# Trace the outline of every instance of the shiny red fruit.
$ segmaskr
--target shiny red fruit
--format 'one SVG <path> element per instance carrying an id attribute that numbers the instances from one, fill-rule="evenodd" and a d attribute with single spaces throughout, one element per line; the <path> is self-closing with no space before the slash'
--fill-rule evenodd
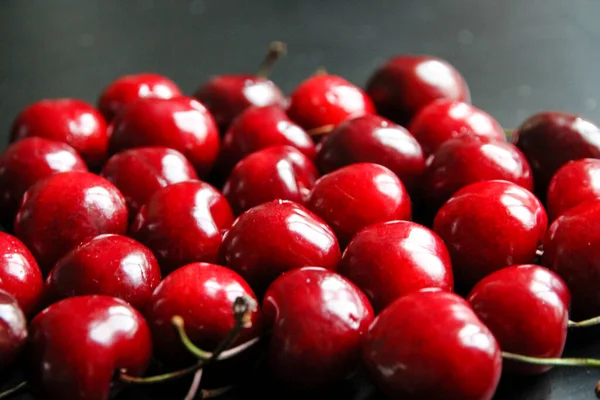
<path id="1" fill-rule="evenodd" d="M 390 169 L 398 176 L 409 192 L 416 187 L 425 167 L 425 160 L 420 145 L 404 128 L 376 115 L 366 115 L 348 120 L 339 125 L 319 143 L 316 162 L 318 167 L 324 174 L 351 164 L 365 162 L 380 164 Z"/>
<path id="2" fill-rule="evenodd" d="M 27 331 L 27 320 L 16 299 L 10 294 L 0 289 L 0 372 L 7 370 L 20 353 L 26 342 L 28 334 Z"/>
<path id="3" fill-rule="evenodd" d="M 164 147 L 141 147 L 123 151 L 111 157 L 105 165 L 102 171 L 102 175 L 119 189 L 124 196 L 126 200 L 131 219 L 136 215 L 143 204 L 159 189 L 172 184 L 190 180 L 199 179 L 192 164 L 178 151 Z"/>
<path id="4" fill-rule="evenodd" d="M 453 276 L 449 253 L 445 245 L 439 236 L 424 226 L 408 221 L 393 221 L 370 225 L 356 234 L 347 247 L 338 266 L 338 272 L 353 282 L 367 295 L 376 311 L 382 310 L 396 299 L 411 292 L 426 288 L 438 288 L 449 291 L 453 291 Z"/>
<path id="5" fill-rule="evenodd" d="M 326 74 L 317 74 L 303 81 L 294 91 L 291 95 L 288 110 L 290 118 L 304 128 L 308 130 L 331 125 L 337 125 L 350 118 L 357 117 L 362 115 L 375 113 L 375 108 L 370 98 L 358 87 L 339 76 Z"/>
<path id="6" fill-rule="evenodd" d="M 208 111 L 199 101 L 186 97 L 178 97 L 169 99 L 151 98 L 137 100 L 124 109 L 114 120 L 109 146 L 110 153 L 114 154 L 130 148 L 157 146 L 172 148 L 182 153 L 194 166 L 200 178 L 206 176 L 215 163 L 220 147 L 220 140 L 218 131 L 213 118 Z"/>
<path id="7" fill-rule="evenodd" d="M 411 204 L 410 199 L 403 184 L 393 172 L 387 168 L 377 164 L 367 163 L 359 163 L 344 167 L 323 176 L 315 183 L 308 200 L 307 207 L 316 214 L 325 220 L 333 228 L 343 248 L 358 231 L 367 226 L 375 223 L 396 220 L 411 220 Z"/>
<path id="8" fill-rule="evenodd" d="M 390 59 L 372 75 L 367 85 L 366 91 L 373 101 L 379 114 L 403 126 L 407 126 L 418 112 L 435 100 L 442 99 L 470 102 L 470 94 L 469 89 L 464 79 L 456 69 L 446 61 L 432 56 L 412 55 L 404 55 Z"/>
<path id="9" fill-rule="evenodd" d="M 84 241 L 104 233 L 122 234 L 126 232 L 128 216 L 125 200 L 117 188 L 104 178 L 87 172 L 76 172 L 72 171 L 53 175 L 39 182 L 26 192 L 22 205 L 15 221 L 15 234 L 31 251 L 44 273 L 48 272 L 59 258 Z"/>
<path id="10" fill-rule="evenodd" d="M 549 269 L 535 265 L 515 265 L 494 272 L 477 283 L 466 299 L 480 319 L 490 330 L 498 342 L 502 350 L 521 355 L 545 358 L 555 358 L 561 356 L 566 341 L 570 298 L 569 290 L 563 280 Z M 502 371 L 523 374 L 540 374 L 549 370 L 551 366 L 530 365 L 506 361 Z"/>
<path id="11" fill-rule="evenodd" d="M 29 386 L 36 398 L 51 400 L 105 400 L 109 398 L 110 386 L 116 371 L 122 370 L 128 375 L 139 376 L 144 373 L 152 355 L 150 331 L 141 314 L 123 300 L 107 296 L 79 296 L 63 300 L 48 307 L 34 318 L 30 325 L 30 340 L 28 345 L 26 362 Z"/>
<path id="12" fill-rule="evenodd" d="M 374 317 L 372 308 L 366 296 L 352 283 L 334 272 L 315 267 L 307 267 L 285 273 L 271 284 L 263 300 L 263 314 L 266 328 L 271 334 L 269 341 L 268 362 L 271 371 L 277 379 L 289 385 L 304 388 L 315 388 L 327 386 L 337 383 L 353 373 L 359 365 L 361 341 Z"/>
<path id="13" fill-rule="evenodd" d="M 11 128 L 10 140 L 15 141 L 30 137 L 41 137 L 66 143 L 75 149 L 86 162 L 90 169 L 99 169 L 107 158 L 108 135 L 107 130 L 107 125 L 101 114 L 91 105 L 83 101 L 75 99 L 49 99 L 39 101 L 30 105 L 21 112 L 14 121 Z"/>
<path id="14" fill-rule="evenodd" d="M 462 289 L 471 289 L 475 283 L 492 272 L 511 265 L 534 263 L 537 249 L 543 239 L 547 226 L 547 215 L 539 200 L 529 191 L 511 182 L 495 180 L 475 183 L 465 187 L 454 194 L 442 207 L 436 215 L 433 226 L 434 230 L 444 241 L 450 253 L 456 282 Z"/>
<path id="15" fill-rule="evenodd" d="M 465 300 L 454 293 L 427 289 L 411 293 L 395 301 L 377 316 L 366 336 L 363 348 L 363 359 L 368 370 L 379 388 L 391 398 L 407 400 L 435 399 L 444 400 L 491 400 L 494 394 L 501 374 L 502 361 L 499 346 L 489 329 L 481 322 Z"/>
<path id="16" fill-rule="evenodd" d="M 242 275 L 257 293 L 261 294 L 273 280 L 286 271 L 307 266 L 318 266 L 334 271 L 341 255 L 338 242 L 332 230 L 318 217 L 302 206 L 290 201 L 277 200 L 254 207 L 242 214 L 235 222 L 224 238 L 219 257 L 220 262 Z"/>

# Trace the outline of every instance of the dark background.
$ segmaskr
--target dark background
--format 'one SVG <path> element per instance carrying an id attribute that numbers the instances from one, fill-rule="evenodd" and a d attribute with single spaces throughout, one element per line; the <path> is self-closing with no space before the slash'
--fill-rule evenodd
<path id="1" fill-rule="evenodd" d="M 447 59 L 461 71 L 469 84 L 474 104 L 491 113 L 506 127 L 515 127 L 529 115 L 540 110 L 552 109 L 570 111 L 600 122 L 600 23 L 600 1 L 594 0 L 309 0 L 204 0 L 182 1 L 130 0 L 78 1 L 56 0 L 1 0 L 0 6 L 0 131 L 5 141 L 10 123 L 20 109 L 41 98 L 74 97 L 94 102 L 102 88 L 120 75 L 139 72 L 158 72 L 173 78 L 188 94 L 211 75 L 254 71 L 269 43 L 276 39 L 288 42 L 289 55 L 276 67 L 272 77 L 287 92 L 321 66 L 362 86 L 375 68 L 392 55 L 403 53 L 431 54 Z M 504 383 L 505 399 L 593 399 L 593 388 L 600 375 L 600 371 L 561 369 L 519 385 L 514 382 Z M 572 338 L 568 355 L 600 355 L 600 346 L 587 347 L 591 335 Z"/>

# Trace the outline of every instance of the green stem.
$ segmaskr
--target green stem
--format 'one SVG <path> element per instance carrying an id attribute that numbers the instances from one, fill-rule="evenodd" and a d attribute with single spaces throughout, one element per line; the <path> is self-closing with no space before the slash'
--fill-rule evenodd
<path id="1" fill-rule="evenodd" d="M 202 368 L 205 363 L 199 360 L 197 363 L 191 366 L 181 370 L 176 371 L 158 375 L 147 377 L 137 377 L 128 375 L 124 372 L 120 371 L 117 377 L 118 380 L 124 383 L 129 384 L 152 384 L 163 383 L 163 382 L 186 376 L 195 372 Z"/>
<path id="2" fill-rule="evenodd" d="M 542 358 L 526 356 L 507 352 L 501 352 L 502 356 L 504 359 L 516 361 L 530 364 L 550 366 L 562 366 L 585 367 L 600 368 L 600 359 L 576 358 Z"/>
<path id="3" fill-rule="evenodd" d="M 286 44 L 280 41 L 273 41 L 270 45 L 267 53 L 259 66 L 257 71 L 256 76 L 266 78 L 270 73 L 276 61 L 286 54 L 287 49 Z"/>
<path id="4" fill-rule="evenodd" d="M 27 381 L 22 381 L 22 382 L 15 386 L 0 393 L 0 399 L 7 399 L 14 395 L 18 394 L 19 393 L 24 390 L 27 386 Z"/>
<path id="5" fill-rule="evenodd" d="M 579 328 L 590 327 L 598 325 L 600 325 L 600 316 L 576 322 L 574 321 L 569 321 L 568 323 L 568 327 L 571 328 Z"/>

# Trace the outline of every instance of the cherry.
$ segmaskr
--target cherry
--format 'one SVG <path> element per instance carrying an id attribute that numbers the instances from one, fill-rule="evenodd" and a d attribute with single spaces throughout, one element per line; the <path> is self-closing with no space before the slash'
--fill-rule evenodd
<path id="1" fill-rule="evenodd" d="M 503 351 L 534 357 L 551 358 L 560 357 L 566 341 L 570 300 L 569 290 L 563 280 L 549 269 L 535 265 L 515 265 L 493 272 L 476 284 L 466 299 L 480 319 L 490 329 Z M 549 370 L 551 366 L 516 364 L 506 360 L 503 371 L 524 374 L 540 374 Z"/>
<path id="2" fill-rule="evenodd" d="M 139 73 L 137 74 L 125 75 L 112 82 L 103 90 L 98 99 L 97 105 L 99 110 L 107 121 L 112 121 L 127 105 L 136 100 L 142 98 L 162 98 L 167 99 L 184 95 L 177 85 L 173 81 L 166 77 L 155 73 Z"/>
<path id="3" fill-rule="evenodd" d="M 134 219 L 130 227 L 130 233 L 133 238 L 150 248 L 157 258 L 163 275 L 191 262 L 200 261 L 215 262 L 222 239 L 222 232 L 230 227 L 233 221 L 233 215 L 231 209 L 224 196 L 209 184 L 199 181 L 187 181 L 164 187 L 153 194 Z"/>
<path id="4" fill-rule="evenodd" d="M 406 400 L 433 399 L 490 400 L 493 396 L 501 374 L 502 361 L 499 346 L 491 332 L 477 316 L 466 301 L 455 294 L 437 290 L 427 289 L 405 295 L 391 304 L 376 317 L 365 338 L 363 349 L 363 359 L 368 370 L 379 388 L 392 398 L 401 398 Z"/>
<path id="5" fill-rule="evenodd" d="M 357 233 L 348 245 L 338 266 L 338 272 L 356 284 L 368 296 L 376 311 L 382 310 L 396 299 L 408 293 L 425 288 L 434 287 L 449 291 L 453 291 L 453 278 L 450 257 L 445 245 L 439 236 L 424 226 L 408 221 L 393 221 L 370 225 Z"/>
<path id="6" fill-rule="evenodd" d="M 318 266 L 334 271 L 341 255 L 338 242 L 332 230 L 318 217 L 302 206 L 290 201 L 277 200 L 254 207 L 242 214 L 235 222 L 224 238 L 219 257 L 220 262 L 243 276 L 257 293 L 263 294 L 268 285 L 283 272 L 306 266 Z"/>
<path id="7" fill-rule="evenodd" d="M 263 301 L 263 313 L 265 324 L 271 335 L 269 340 L 268 363 L 271 371 L 277 379 L 289 385 L 304 388 L 314 388 L 332 385 L 352 374 L 358 366 L 360 359 L 360 343 L 373 319 L 373 311 L 366 296 L 352 283 L 338 274 L 319 267 L 307 267 L 287 272 L 275 280 L 269 287 Z"/>
<path id="8" fill-rule="evenodd" d="M 28 335 L 27 330 L 27 321 L 25 316 L 19 305 L 18 301 L 10 294 L 0 288 L 0 372 L 5 371 L 17 357 L 20 353 L 25 344 Z"/>
<path id="9" fill-rule="evenodd" d="M 544 236 L 547 226 L 547 218 L 545 210 L 537 198 L 529 191 L 513 183 L 499 180 L 494 180 L 475 183 L 467 186 L 455 193 L 442 207 L 436 215 L 433 226 L 434 230 L 444 241 L 450 253 L 456 281 L 460 289 L 470 290 L 476 282 L 492 272 L 510 265 L 534 263 L 536 251 Z"/>
<path id="10" fill-rule="evenodd" d="M 335 126 L 350 118 L 375 113 L 375 108 L 370 98 L 359 88 L 341 77 L 324 73 L 319 73 L 305 80 L 295 89 L 290 98 L 290 103 L 287 111 L 291 119 L 307 130 L 325 127 L 331 125 Z"/>
<path id="11" fill-rule="evenodd" d="M 305 204 L 308 195 L 319 175 L 312 162 L 298 150 L 289 146 L 273 146 L 249 155 L 237 164 L 223 188 L 223 193 L 228 200 L 232 208 L 237 215 L 257 205 L 277 199 L 290 200 L 300 204 Z"/>
<path id="12" fill-rule="evenodd" d="M 127 107 L 114 119 L 112 132 L 109 145 L 109 152 L 113 154 L 131 148 L 153 146 L 162 146 L 174 149 L 185 155 L 194 166 L 199 176 L 203 177 L 207 175 L 216 160 L 220 148 L 218 130 L 212 117 L 206 108 L 196 100 L 185 97 L 179 97 L 170 99 L 154 98 L 145 98 L 133 102 Z"/>
<path id="13" fill-rule="evenodd" d="M 73 249 L 59 260 L 46 279 L 45 292 L 48 301 L 52 303 L 65 298 L 74 296 L 100 294 L 121 298 L 142 312 L 149 305 L 153 290 L 161 282 L 161 275 L 159 266 L 153 254 L 149 249 L 132 239 L 111 233 L 97 236 Z"/>
<path id="14" fill-rule="evenodd" d="M 409 130 L 419 143 L 426 154 L 433 154 L 447 140 L 464 135 L 471 135 L 490 138 L 505 141 L 506 137 L 502 126 L 490 115 L 484 111 L 464 101 L 441 99 L 430 103 L 420 110 L 411 121 Z"/>
<path id="15" fill-rule="evenodd" d="M 111 233 L 122 234 L 126 232 L 128 216 L 125 200 L 117 188 L 104 178 L 88 172 L 71 171 L 53 175 L 37 183 L 25 193 L 22 205 L 16 217 L 14 229 L 16 235 L 31 251 L 43 272 L 47 273 L 57 260 L 74 247 L 86 240 L 103 233 Z"/>
<path id="16" fill-rule="evenodd" d="M 353 235 L 363 228 L 374 223 L 395 220 L 411 220 L 411 204 L 410 199 L 403 184 L 392 171 L 381 165 L 369 163 L 359 163 L 344 167 L 323 176 L 315 183 L 308 200 L 307 207 L 326 221 L 333 229 L 343 247 L 349 242 Z"/>
<path id="17" fill-rule="evenodd" d="M 373 101 L 379 114 L 403 126 L 408 126 L 409 123 L 420 110 L 435 100 L 442 99 L 470 102 L 470 92 L 465 80 L 455 68 L 447 62 L 436 57 L 420 55 L 402 55 L 390 59 L 372 75 L 367 84 L 366 91 Z"/>
<path id="18" fill-rule="evenodd" d="M 318 145 L 317 166 L 324 174 L 353 163 L 370 162 L 380 164 L 392 170 L 400 179 L 410 192 L 414 189 L 423 172 L 425 164 L 423 153 L 419 144 L 404 128 L 376 115 L 366 115 L 347 120 L 339 125 L 324 138 Z"/>
<path id="19" fill-rule="evenodd" d="M 10 136 L 10 142 L 30 137 L 41 137 L 66 143 L 74 148 L 86 162 L 89 168 L 94 170 L 99 169 L 107 158 L 108 135 L 106 122 L 100 113 L 91 105 L 83 101 L 75 99 L 46 99 L 34 103 L 22 110 L 12 124 Z"/>
<path id="20" fill-rule="evenodd" d="M 141 147 L 123 151 L 116 154 L 109 159 L 102 170 L 102 175 L 117 187 L 125 197 L 129 211 L 130 219 L 134 217 L 152 194 L 161 188 L 172 184 L 190 180 L 199 179 L 192 164 L 178 151 L 164 147 Z"/>
<path id="21" fill-rule="evenodd" d="M 143 374 L 150 360 L 152 350 L 150 332 L 145 321 L 138 311 L 124 301 L 110 296 L 95 295 L 74 297 L 63 300 L 48 307 L 34 318 L 30 325 L 30 339 L 26 353 L 26 364 L 30 387 L 35 397 L 51 400 L 73 399 L 100 400 L 109 398 L 110 385 L 116 370 L 121 370 L 129 375 L 138 376 Z"/>

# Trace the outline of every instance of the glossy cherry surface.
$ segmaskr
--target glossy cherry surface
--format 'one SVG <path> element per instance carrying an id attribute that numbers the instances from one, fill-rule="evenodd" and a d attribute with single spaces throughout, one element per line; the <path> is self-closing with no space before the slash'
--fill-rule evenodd
<path id="1" fill-rule="evenodd" d="M 187 181 L 164 187 L 152 195 L 135 218 L 130 227 L 130 233 L 133 238 L 150 248 L 158 260 L 164 276 L 175 269 L 192 262 L 199 261 L 215 262 L 222 239 L 222 233 L 231 226 L 233 219 L 233 214 L 225 197 L 209 184 L 199 181 Z"/>
<path id="2" fill-rule="evenodd" d="M 65 299 L 48 307 L 34 318 L 30 325 L 30 340 L 28 344 L 26 365 L 28 374 L 28 383 L 36 397 L 51 400 L 104 400 L 109 398 L 110 384 L 117 370 L 122 370 L 129 375 L 138 376 L 143 374 L 149 362 L 152 353 L 150 332 L 146 322 L 138 311 L 124 301 L 113 297 L 112 296 L 81 296 Z"/>
<path id="3" fill-rule="evenodd" d="M 379 388 L 391 398 L 407 400 L 435 399 L 490 400 L 493 396 L 501 374 L 502 361 L 498 344 L 489 329 L 481 322 L 465 300 L 453 293 L 427 290 L 410 293 L 394 302 L 378 315 L 367 333 L 363 348 L 363 359 L 368 370 Z"/>
<path id="4" fill-rule="evenodd" d="M 157 190 L 168 185 L 198 178 L 193 166 L 180 152 L 164 147 L 141 147 L 123 151 L 111 157 L 105 165 L 102 171 L 102 175 L 117 187 L 125 197 L 131 219 L 135 216 L 141 207 Z"/>
<path id="5" fill-rule="evenodd" d="M 503 351 L 534 357 L 552 358 L 561 357 L 567 336 L 568 314 L 570 302 L 570 293 L 564 281 L 555 273 L 543 267 L 535 265 L 515 265 L 494 272 L 477 283 L 466 299 L 482 322 L 490 329 Z M 552 368 L 547 366 L 529 365 L 507 361 L 504 365 L 503 372 L 526 374 L 540 374 Z"/>
<path id="6" fill-rule="evenodd" d="M 274 376 L 288 385 L 305 388 L 313 388 L 326 386 L 339 382 L 354 372 L 360 362 L 360 347 L 362 339 L 373 319 L 373 311 L 367 298 L 355 285 L 335 272 L 315 267 L 307 267 L 285 273 L 271 284 L 263 300 L 263 314 L 266 328 L 270 333 L 268 356 L 268 364 Z"/>
<path id="7" fill-rule="evenodd" d="M 223 188 L 223 193 L 228 200 L 232 208 L 237 215 L 257 205 L 277 199 L 293 201 L 300 204 L 304 204 L 315 182 L 319 176 L 318 172 L 312 162 L 298 150 L 289 146 L 275 146 L 261 150 L 249 155 L 237 164 Z"/>
<path id="8" fill-rule="evenodd" d="M 367 84 L 366 91 L 373 101 L 379 114 L 403 126 L 407 126 L 416 114 L 423 108 L 435 100 L 442 99 L 470 102 L 470 94 L 469 89 L 464 79 L 454 67 L 444 60 L 430 56 L 420 55 L 402 55 L 390 59 L 373 74 Z"/>
<path id="9" fill-rule="evenodd" d="M 444 241 L 450 253 L 456 282 L 463 289 L 469 290 L 478 281 L 492 272 L 510 265 L 534 263 L 536 251 L 544 236 L 547 226 L 547 215 L 539 200 L 529 191 L 511 182 L 495 180 L 475 183 L 465 187 L 454 194 L 442 207 L 436 215 L 433 226 L 434 230 Z"/>
<path id="10" fill-rule="evenodd" d="M 439 236 L 424 226 L 408 221 L 394 221 L 370 225 L 357 233 L 347 246 L 338 267 L 338 272 L 353 282 L 367 295 L 376 311 L 382 310 L 396 299 L 408 293 L 430 287 L 453 291 L 453 276 L 449 253 L 445 245 Z"/>
<path id="11" fill-rule="evenodd" d="M 127 107 L 114 119 L 112 132 L 109 145 L 109 152 L 113 154 L 130 148 L 154 146 L 161 146 L 174 149 L 182 153 L 194 166 L 199 176 L 203 177 L 207 175 L 216 160 L 220 146 L 220 142 L 218 130 L 213 118 L 208 111 L 199 101 L 186 97 L 178 97 L 169 99 L 153 98 L 140 99 L 132 103 Z"/>
<path id="12" fill-rule="evenodd" d="M 363 228 L 374 223 L 395 220 L 411 220 L 411 202 L 404 186 L 395 174 L 387 168 L 377 164 L 369 163 L 359 163 L 344 167 L 323 176 L 315 183 L 308 200 L 307 207 L 326 221 L 333 229 L 343 247 L 349 242 L 353 235 Z"/>
<path id="13" fill-rule="evenodd" d="M 302 206 L 290 201 L 277 200 L 254 207 L 242 214 L 235 222 L 224 238 L 219 257 L 220 262 L 242 275 L 260 296 L 275 278 L 286 271 L 307 266 L 318 266 L 334 271 L 341 255 L 338 242 L 333 231 L 318 217 Z"/>
<path id="14" fill-rule="evenodd" d="M 25 344 L 28 336 L 27 329 L 27 320 L 16 299 L 10 294 L 0 289 L 0 372 L 3 372 L 10 367 L 11 363 L 17 358 Z"/>
<path id="15" fill-rule="evenodd" d="M 420 145 L 404 128 L 376 115 L 365 115 L 342 122 L 319 143 L 316 162 L 318 167 L 324 174 L 354 163 L 369 162 L 382 165 L 393 171 L 400 179 L 410 192 L 416 187 L 425 166 L 425 160 Z"/>
<path id="16" fill-rule="evenodd" d="M 350 118 L 375 113 L 375 108 L 370 98 L 358 87 L 341 77 L 327 74 L 317 74 L 300 83 L 291 95 L 288 110 L 290 118 L 304 128 L 308 130 L 331 125 L 336 125 Z"/>
<path id="17" fill-rule="evenodd" d="M 128 216 L 125 200 L 117 188 L 104 178 L 88 172 L 76 172 L 72 171 L 53 175 L 39 182 L 26 192 L 21 208 L 15 220 L 14 233 L 31 251 L 44 273 L 48 272 L 57 260 L 70 250 L 84 241 L 104 233 L 122 234 L 126 232 Z"/>
<path id="18" fill-rule="evenodd" d="M 163 98 L 167 99 L 184 95 L 177 85 L 173 81 L 166 77 L 155 73 L 139 73 L 137 74 L 125 75 L 120 77 L 112 82 L 103 90 L 98 99 L 97 104 L 99 110 L 107 121 L 112 121 L 116 115 L 122 111 L 127 105 L 136 100 L 142 98 Z"/>

